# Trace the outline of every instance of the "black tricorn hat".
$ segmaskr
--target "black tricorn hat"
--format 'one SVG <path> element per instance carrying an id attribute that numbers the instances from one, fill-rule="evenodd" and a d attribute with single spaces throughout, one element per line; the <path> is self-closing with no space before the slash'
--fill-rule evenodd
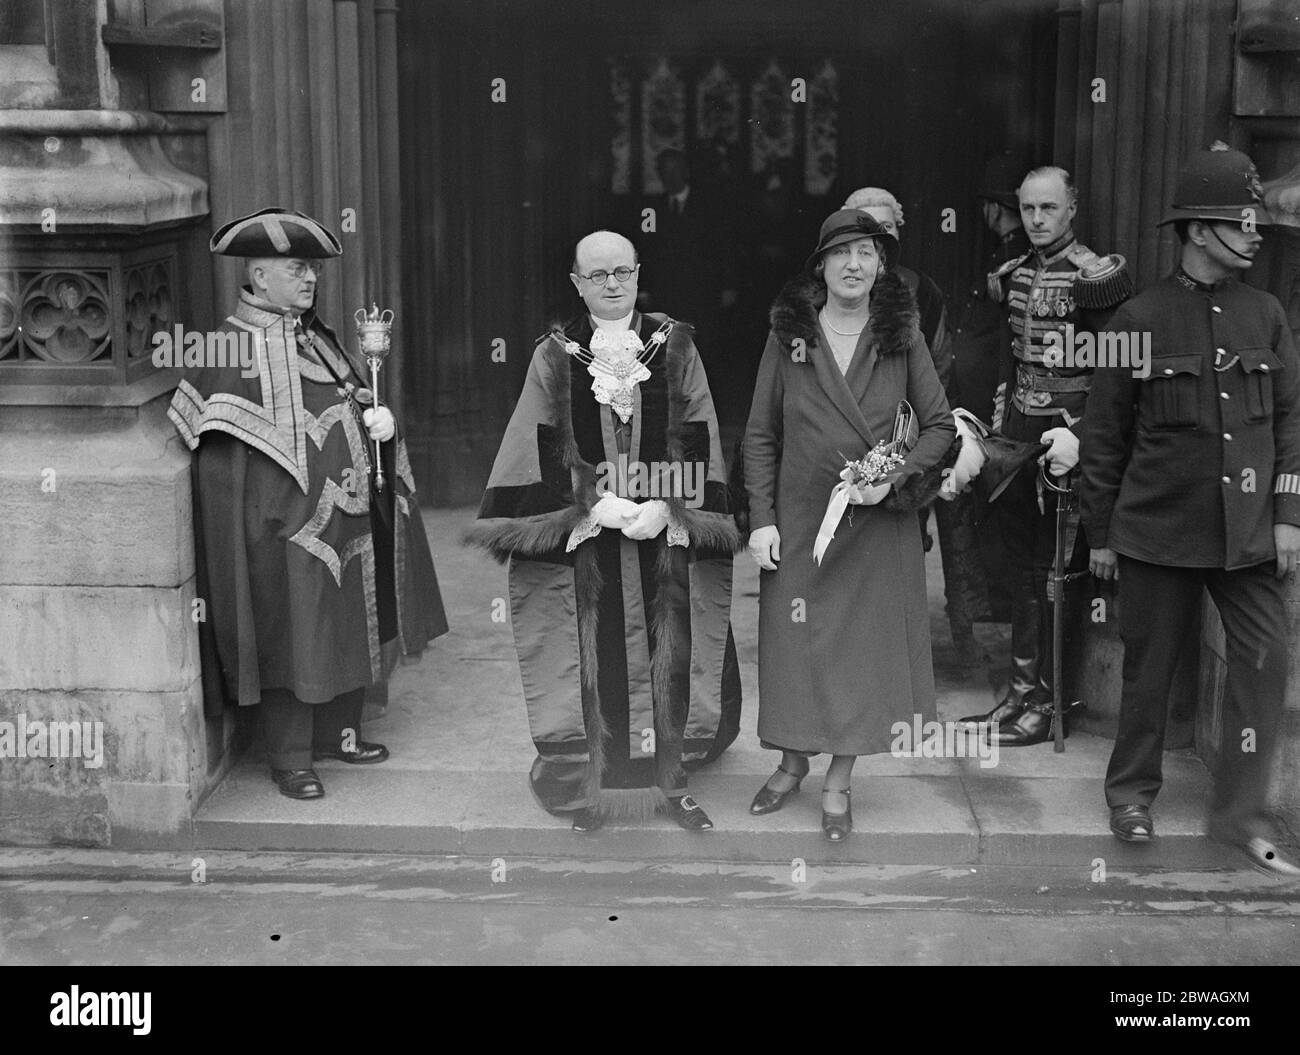
<path id="1" fill-rule="evenodd" d="M 249 258 L 280 257 L 306 259 L 318 259 L 341 256 L 342 248 L 338 238 L 320 223 L 303 213 L 278 207 L 269 207 L 225 224 L 213 235 L 209 248 L 213 254 Z"/>
<path id="2" fill-rule="evenodd" d="M 900 243 L 875 218 L 860 210 L 848 208 L 838 210 L 823 221 L 817 247 L 807 260 L 806 267 L 811 272 L 819 259 L 827 250 L 845 243 L 868 237 L 878 239 L 883 248 L 882 252 L 886 265 L 891 265 L 897 258 Z"/>

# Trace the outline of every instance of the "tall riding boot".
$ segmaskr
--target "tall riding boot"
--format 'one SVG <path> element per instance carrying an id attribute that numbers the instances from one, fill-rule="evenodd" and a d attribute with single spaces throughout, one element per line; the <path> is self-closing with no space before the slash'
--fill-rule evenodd
<path id="1" fill-rule="evenodd" d="M 968 716 L 959 720 L 960 725 L 992 724 L 1001 727 L 1015 722 L 1024 711 L 1029 694 L 1039 686 L 1043 662 L 1041 623 L 1042 605 L 1031 573 L 1027 569 L 1015 579 L 1012 591 L 1012 656 L 1010 685 L 1004 697 L 993 710 L 985 714 Z"/>

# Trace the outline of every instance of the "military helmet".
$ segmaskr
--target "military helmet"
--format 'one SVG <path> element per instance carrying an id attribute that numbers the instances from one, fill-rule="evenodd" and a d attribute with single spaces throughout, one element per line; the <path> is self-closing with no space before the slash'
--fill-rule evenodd
<path id="1" fill-rule="evenodd" d="M 1217 141 L 1207 150 L 1198 152 L 1188 160 L 1181 170 L 1173 200 L 1159 225 L 1190 219 L 1238 221 L 1250 219 L 1256 227 L 1271 224 L 1272 220 L 1264 206 L 1262 186 L 1255 165 L 1247 155 L 1230 147 L 1221 141 Z"/>

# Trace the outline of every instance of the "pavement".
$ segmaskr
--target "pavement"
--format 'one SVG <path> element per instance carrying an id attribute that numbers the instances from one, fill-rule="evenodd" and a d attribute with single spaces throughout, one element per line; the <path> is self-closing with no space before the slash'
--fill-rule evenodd
<path id="1" fill-rule="evenodd" d="M 1159 837 L 1145 847 L 1122 844 L 1109 834 L 1101 782 L 1112 741 L 1074 731 L 1062 755 L 1045 746 L 1001 750 L 995 766 L 980 758 L 898 758 L 885 755 L 860 758 L 853 775 L 854 832 L 843 845 L 831 845 L 820 836 L 819 775 L 825 760 L 816 760 L 808 786 L 778 813 L 756 819 L 747 812 L 750 799 L 774 768 L 778 756 L 759 747 L 757 736 L 757 568 L 743 555 L 737 561 L 732 615 L 745 697 L 740 736 L 720 760 L 691 774 L 691 790 L 716 822 L 711 833 L 685 833 L 664 818 L 581 836 L 537 806 L 525 778 L 533 755 L 509 623 L 493 621 L 507 592 L 505 568 L 458 541 L 474 510 L 426 510 L 425 516 L 451 630 L 415 663 L 395 670 L 385 714 L 366 724 L 363 736 L 389 745 L 393 757 L 381 766 L 354 767 L 335 761 L 317 766 L 328 794 L 312 803 L 289 800 L 275 791 L 257 744 L 199 808 L 188 847 L 215 850 L 531 857 L 597 861 L 784 863 L 797 859 L 821 863 L 923 866 L 1007 865 L 1065 867 L 1087 876 L 1099 859 L 1112 866 L 1148 869 L 1235 869 L 1242 860 L 1203 836 L 1210 775 L 1190 750 L 1166 753 L 1164 788 L 1153 813 Z M 1008 647 L 1005 625 L 978 625 L 976 635 L 989 657 L 988 669 L 962 666 L 952 648 L 943 611 L 942 571 L 936 547 L 927 562 L 939 721 L 988 710 L 994 699 L 991 682 L 1005 665 Z"/>
<path id="2" fill-rule="evenodd" d="M 0 964 L 64 966 L 431 964 L 993 964 L 1198 965 L 1194 989 L 1250 989 L 1249 1015 L 1287 1023 L 1290 995 L 1257 992 L 1269 979 L 1225 972 L 1238 965 L 1294 964 L 1300 960 L 1300 890 L 1248 872 L 1057 866 L 930 866 L 658 861 L 646 862 L 212 851 L 180 853 L 17 848 L 0 851 Z M 1071 1029 L 1084 1036 L 1116 1010 L 1071 981 Z M 1189 988 L 1147 975 L 1111 976 L 1091 988 Z M 908 993 L 887 992 L 895 1011 Z M 45 977 L 90 984 L 66 972 Z"/>

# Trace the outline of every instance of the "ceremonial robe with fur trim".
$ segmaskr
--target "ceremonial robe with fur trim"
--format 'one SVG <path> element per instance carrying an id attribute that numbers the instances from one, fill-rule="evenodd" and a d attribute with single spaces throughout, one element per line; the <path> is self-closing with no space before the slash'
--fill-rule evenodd
<path id="1" fill-rule="evenodd" d="M 243 290 L 237 310 L 217 331 L 251 343 L 257 355 L 258 373 L 245 378 L 238 364 L 187 369 L 167 413 L 194 455 L 192 471 L 198 596 L 206 601 L 207 619 L 200 624 L 206 710 L 213 716 L 229 701 L 256 705 L 267 689 L 287 689 L 305 703 L 325 703 L 348 691 L 382 682 L 395 656 L 389 640 L 404 654 L 415 654 L 448 629 L 405 446 L 400 434 L 381 445 L 387 486 L 380 496 L 373 495 L 367 473 L 369 440 L 339 384 L 360 390 L 366 371 L 310 311 L 300 321 L 318 351 L 324 344 L 341 370 L 338 380 L 324 366 L 298 353 L 292 317 Z"/>
<path id="2" fill-rule="evenodd" d="M 730 513 L 714 408 L 689 325 L 674 323 L 664 346 L 647 364 L 650 375 L 635 390 L 627 464 L 671 466 L 678 479 L 704 483 L 698 495 L 629 494 L 631 481 L 601 473 L 610 491 L 631 499 L 662 498 L 689 539 L 689 546 L 669 545 L 669 531 L 639 542 L 607 527 L 566 553 L 567 539 L 597 503 L 597 470 L 617 464 L 620 454 L 612 409 L 595 401 L 589 371 L 552 335 L 539 342 L 494 465 L 477 521 L 466 537 L 508 563 L 512 626 L 532 736 L 538 753 L 529 778 L 539 802 L 552 813 L 589 807 L 611 816 L 645 816 L 687 788 L 683 762 L 712 760 L 734 740 L 738 727 L 741 698 L 736 652 L 730 626 L 732 556 L 741 543 Z M 590 348 L 593 326 L 585 314 L 565 327 L 563 339 Z M 646 345 L 667 317 L 637 314 L 631 324 Z"/>
<path id="3" fill-rule="evenodd" d="M 759 736 L 766 747 L 860 756 L 889 750 L 892 723 L 934 718 L 935 698 L 923 553 L 912 502 L 898 499 L 918 492 L 923 480 L 935 479 L 955 440 L 955 427 L 929 352 L 917 328 L 915 301 L 896 274 L 884 272 L 871 290 L 871 321 L 860 338 L 846 375 L 836 364 L 817 316 L 827 296 L 823 285 L 805 277 L 789 283 L 775 302 L 744 442 L 745 479 L 749 497 L 751 530 L 775 524 L 781 536 L 778 570 L 761 572 L 759 643 Z M 909 400 L 920 424 L 920 438 L 907 458 L 894 494 L 876 506 L 849 506 L 819 567 L 813 560 L 814 540 L 846 457 L 859 459 L 880 441 L 890 439 L 898 402 Z"/>

